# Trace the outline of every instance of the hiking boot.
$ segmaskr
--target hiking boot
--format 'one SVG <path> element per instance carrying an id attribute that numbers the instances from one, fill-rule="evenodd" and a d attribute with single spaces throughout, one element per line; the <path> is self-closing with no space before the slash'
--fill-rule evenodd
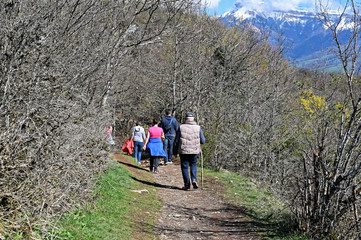
<path id="1" fill-rule="evenodd" d="M 198 183 L 194 180 L 193 179 L 192 184 L 194 189 L 198 189 Z"/>

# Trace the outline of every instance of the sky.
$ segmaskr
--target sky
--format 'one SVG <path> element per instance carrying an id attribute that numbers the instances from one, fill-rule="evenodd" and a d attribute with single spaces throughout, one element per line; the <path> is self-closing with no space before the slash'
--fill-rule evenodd
<path id="1" fill-rule="evenodd" d="M 235 6 L 235 3 L 239 2 L 246 6 L 256 8 L 262 4 L 263 8 L 266 8 L 266 10 L 286 10 L 303 8 L 304 9 L 314 10 L 315 6 L 315 0 L 202 0 L 203 3 L 207 5 L 209 14 L 213 14 L 216 13 L 217 15 L 221 15 L 230 10 Z M 328 1 L 332 9 L 336 9 L 340 4 L 344 4 L 345 0 L 322 0 L 326 3 Z M 357 0 L 354 2 L 358 2 Z"/>

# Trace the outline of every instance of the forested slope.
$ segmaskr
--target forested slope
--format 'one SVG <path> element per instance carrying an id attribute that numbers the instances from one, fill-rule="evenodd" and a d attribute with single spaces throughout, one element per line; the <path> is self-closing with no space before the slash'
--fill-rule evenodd
<path id="1" fill-rule="evenodd" d="M 206 166 L 217 169 L 224 168 L 237 172 L 242 172 L 267 184 L 271 190 L 286 201 L 294 212 L 294 219 L 301 231 L 308 232 L 316 237 L 331 236 L 338 238 L 356 237 L 359 225 L 357 210 L 360 187 L 360 82 L 356 73 L 357 59 L 358 10 L 355 6 L 354 33 L 349 44 L 335 46 L 344 65 L 345 75 L 330 75 L 292 68 L 283 56 L 282 38 L 278 46 L 271 46 L 267 40 L 269 33 L 255 31 L 247 25 L 236 24 L 231 27 L 203 13 L 200 7 L 192 1 L 183 0 L 89 1 L 22 1 L 10 0 L 1 2 L 0 11 L 0 185 L 0 235 L 12 237 L 20 233 L 27 238 L 45 238 L 53 223 L 65 212 L 80 204 L 89 197 L 96 178 L 106 166 L 107 147 L 104 143 L 106 125 L 114 125 L 117 140 L 126 138 L 134 120 L 147 125 L 152 118 L 161 118 L 166 108 L 172 109 L 180 123 L 185 112 L 193 110 L 208 139 L 203 149 Z M 319 15 L 328 27 L 327 11 L 320 4 Z M 337 40 L 337 26 L 328 25 Z"/>

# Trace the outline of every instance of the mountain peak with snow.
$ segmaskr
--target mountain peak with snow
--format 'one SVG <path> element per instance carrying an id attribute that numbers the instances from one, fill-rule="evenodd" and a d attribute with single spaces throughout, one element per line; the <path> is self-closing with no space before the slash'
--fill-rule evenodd
<path id="1" fill-rule="evenodd" d="M 296 9 L 288 10 L 268 5 L 262 1 L 255 1 L 249 0 L 236 4 L 234 9 L 224 14 L 221 18 L 226 20 L 231 17 L 237 21 L 251 23 L 256 28 L 268 29 L 272 31 L 270 42 L 276 44 L 281 34 L 285 44 L 290 47 L 286 55 L 290 59 L 302 67 L 308 67 L 306 62 L 310 62 L 314 65 L 310 59 L 317 60 L 318 56 L 330 55 L 329 50 L 333 47 L 332 42 L 332 37 L 328 28 L 318 17 L 314 11 L 307 9 Z M 350 34 L 354 25 L 352 23 L 350 19 L 346 17 L 338 26 L 338 30 L 341 34 L 341 38 L 346 39 Z M 337 11 L 331 11 L 329 15 L 333 25 L 336 23 L 340 15 Z"/>

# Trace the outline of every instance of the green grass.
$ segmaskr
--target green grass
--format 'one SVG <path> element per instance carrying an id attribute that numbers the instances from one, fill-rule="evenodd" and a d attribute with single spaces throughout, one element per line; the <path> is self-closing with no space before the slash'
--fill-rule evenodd
<path id="1" fill-rule="evenodd" d="M 216 171 L 205 169 L 205 174 L 219 180 L 225 187 L 225 193 L 224 197 L 231 203 L 244 208 L 247 216 L 251 219 L 265 226 L 265 231 L 262 237 L 270 239 L 279 239 L 290 240 L 303 239 L 305 240 L 310 238 L 302 236 L 296 232 L 290 213 L 286 209 L 285 205 L 265 187 L 260 184 L 238 174 L 226 171 Z"/>
<path id="2" fill-rule="evenodd" d="M 205 170 L 206 174 L 208 174 L 215 178 L 220 179 L 227 187 L 227 196 L 238 204 L 239 204 L 246 208 L 255 218 L 262 219 L 269 219 L 270 215 L 274 215 L 276 213 L 284 213 L 284 207 L 282 203 L 265 188 L 247 178 L 235 173 L 233 173 L 226 171 L 219 171 Z"/>
<path id="3" fill-rule="evenodd" d="M 140 189 L 139 183 L 132 178 L 132 173 L 124 168 L 121 164 L 115 164 L 100 178 L 95 191 L 97 197 L 95 202 L 83 208 L 68 214 L 62 219 L 59 229 L 57 231 L 58 235 L 64 239 L 77 239 L 92 240 L 100 239 L 104 240 L 117 239 L 154 239 L 153 233 L 157 214 L 160 208 L 161 200 L 157 195 L 154 187 L 147 186 L 149 193 L 142 194 L 131 192 L 131 190 Z M 285 209 L 284 204 L 280 201 L 264 187 L 253 181 L 238 174 L 224 171 L 214 171 L 205 169 L 205 175 L 217 179 L 225 186 L 225 192 L 223 196 L 231 203 L 245 209 L 245 214 L 253 221 L 263 224 L 264 238 L 273 239 L 285 239 L 289 240 L 304 239 L 310 239 L 296 233 L 293 228 L 290 215 Z M 147 215 L 146 219 L 142 223 L 137 221 L 142 215 Z M 139 232 L 139 228 L 144 233 L 140 236 L 134 236 L 134 232 Z M 145 174 L 144 178 L 152 178 Z M 135 164 L 134 158 L 128 158 L 132 160 Z M 140 187 L 144 189 L 144 185 Z"/>
<path id="4" fill-rule="evenodd" d="M 156 212 L 160 209 L 160 199 L 155 195 L 155 191 L 151 190 L 147 193 L 135 193 L 130 190 L 138 189 L 137 184 L 131 177 L 131 173 L 119 164 L 114 164 L 100 179 L 95 190 L 97 197 L 95 202 L 81 209 L 68 214 L 64 218 L 61 222 L 61 227 L 57 234 L 66 239 L 81 239 L 92 240 L 100 239 L 104 240 L 127 239 L 134 239 L 133 233 L 135 229 L 142 228 L 144 233 L 141 239 L 153 239 L 152 233 L 156 219 L 154 214 L 149 213 Z M 148 213 L 149 217 L 146 224 L 138 222 L 133 215 L 138 212 Z"/>

